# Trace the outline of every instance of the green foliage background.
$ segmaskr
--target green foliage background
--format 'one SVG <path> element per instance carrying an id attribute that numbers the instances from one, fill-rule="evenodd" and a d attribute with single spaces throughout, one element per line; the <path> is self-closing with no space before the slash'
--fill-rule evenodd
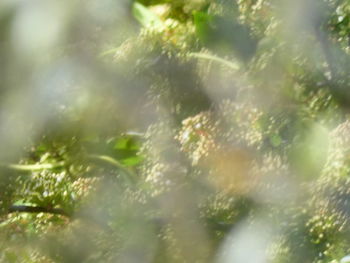
<path id="1" fill-rule="evenodd" d="M 2 0 L 0 7 L 0 262 L 235 262 L 274 263 L 297 262 L 327 263 L 345 262 L 350 250 L 349 220 L 350 216 L 350 123 L 349 116 L 350 94 L 350 2 L 346 0 L 190 0 L 154 0 L 22 1 Z"/>

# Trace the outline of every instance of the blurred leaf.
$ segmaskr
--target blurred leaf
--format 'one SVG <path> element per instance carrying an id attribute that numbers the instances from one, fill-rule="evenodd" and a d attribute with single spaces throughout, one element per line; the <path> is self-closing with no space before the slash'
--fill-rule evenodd
<path id="1" fill-rule="evenodd" d="M 136 166 L 140 164 L 143 160 L 144 159 L 140 156 L 135 156 L 127 158 L 121 160 L 121 163 L 126 166 Z"/>
<path id="2" fill-rule="evenodd" d="M 143 5 L 137 2 L 136 1 L 133 5 L 132 10 L 133 15 L 137 20 L 139 23 L 145 27 L 153 27 L 158 28 L 158 29 L 163 27 L 163 23 L 160 18 L 146 7 Z"/>
<path id="3" fill-rule="evenodd" d="M 117 139 L 116 143 L 114 145 L 114 149 L 128 149 L 128 145 L 129 145 L 130 138 L 126 137 L 122 137 L 122 138 Z"/>
<path id="4" fill-rule="evenodd" d="M 211 36 L 211 23 L 213 20 L 213 16 L 212 16 L 207 13 L 197 11 L 199 12 L 194 12 L 193 16 L 196 32 L 198 39 L 204 43 L 206 43 L 210 40 Z"/>

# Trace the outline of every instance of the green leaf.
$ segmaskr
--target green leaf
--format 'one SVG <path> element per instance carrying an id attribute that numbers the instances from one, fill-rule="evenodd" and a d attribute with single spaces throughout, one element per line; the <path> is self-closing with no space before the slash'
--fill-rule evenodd
<path id="1" fill-rule="evenodd" d="M 135 166 L 141 163 L 143 159 L 141 156 L 135 156 L 127 158 L 126 158 L 122 160 L 121 161 L 122 164 L 126 166 Z"/>
<path id="2" fill-rule="evenodd" d="M 209 40 L 211 31 L 210 24 L 212 22 L 213 18 L 214 17 L 204 12 L 194 12 L 193 15 L 194 23 L 196 31 L 197 36 L 200 40 L 201 41 L 205 43 Z"/>
<path id="3" fill-rule="evenodd" d="M 130 136 L 127 136 L 123 137 L 117 138 L 113 147 L 116 150 L 120 150 L 137 151 L 140 149 L 140 145 L 139 142 L 132 137 Z"/>
<path id="4" fill-rule="evenodd" d="M 148 8 L 141 4 L 137 2 L 136 1 L 133 5 L 132 9 L 132 13 L 135 18 L 139 23 L 145 27 L 152 27 L 159 28 L 163 27 L 163 24 L 160 18 L 155 14 L 148 9 Z"/>
<path id="5" fill-rule="evenodd" d="M 130 140 L 130 138 L 124 137 L 120 138 L 116 141 L 116 142 L 114 146 L 114 149 L 118 149 L 119 150 L 124 149 L 128 149 L 128 145 Z"/>

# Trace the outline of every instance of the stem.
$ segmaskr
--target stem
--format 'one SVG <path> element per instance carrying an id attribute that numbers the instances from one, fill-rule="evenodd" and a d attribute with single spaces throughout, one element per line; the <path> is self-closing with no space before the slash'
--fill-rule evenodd
<path id="1" fill-rule="evenodd" d="M 127 175 L 127 179 L 130 184 L 131 182 L 130 178 L 131 179 L 136 178 L 136 174 L 134 172 L 123 165 L 118 161 L 115 159 L 109 156 L 105 155 L 99 155 L 91 154 L 87 156 L 92 159 L 103 161 L 107 163 L 112 165 L 121 170 Z"/>
<path id="2" fill-rule="evenodd" d="M 61 167 L 65 166 L 64 165 L 63 161 L 62 163 L 50 164 L 52 163 L 36 164 L 0 164 L 0 167 L 4 167 L 10 169 L 20 171 L 39 171 L 49 169 L 53 169 Z"/>
<path id="3" fill-rule="evenodd" d="M 221 58 L 217 56 L 204 53 L 190 53 L 189 56 L 191 57 L 208 60 L 214 61 L 222 64 L 234 70 L 238 70 L 239 69 L 239 65 L 228 60 Z"/>
<path id="4" fill-rule="evenodd" d="M 71 217 L 71 215 L 70 215 L 62 209 L 58 208 L 51 208 L 35 206 L 19 205 L 11 205 L 8 211 L 10 213 L 20 212 L 25 213 L 47 213 L 61 215 L 68 217 Z"/>

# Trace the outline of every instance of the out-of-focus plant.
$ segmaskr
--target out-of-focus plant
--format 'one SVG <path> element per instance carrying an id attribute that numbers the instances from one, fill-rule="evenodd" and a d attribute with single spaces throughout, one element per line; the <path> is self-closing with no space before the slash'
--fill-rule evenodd
<path id="1" fill-rule="evenodd" d="M 343 262 L 349 253 L 349 107 L 349 2 L 328 0 L 288 1 L 165 0 L 121 1 L 98 0 L 60 2 L 39 0 L 30 2 L 0 1 L 0 61 L 3 66 L 0 72 L 0 144 L 0 262 L 7 262 L 312 262 L 316 263 Z"/>

